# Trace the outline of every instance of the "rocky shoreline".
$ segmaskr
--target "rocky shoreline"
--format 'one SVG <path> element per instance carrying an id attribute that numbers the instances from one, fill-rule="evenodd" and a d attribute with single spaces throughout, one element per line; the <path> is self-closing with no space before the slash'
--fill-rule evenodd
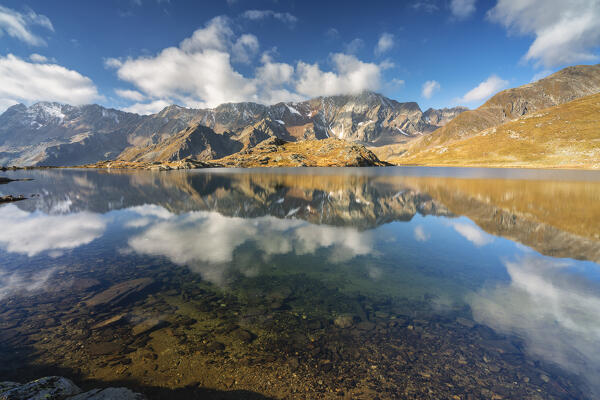
<path id="1" fill-rule="evenodd" d="M 56 376 L 45 377 L 26 383 L 22 384 L 14 382 L 0 382 L 0 400 L 107 400 L 146 400 L 145 396 L 139 393 L 136 393 L 126 388 L 97 388 L 84 392 L 70 380 L 64 377 Z"/>
<path id="2" fill-rule="evenodd" d="M 21 194 L 22 195 L 8 195 L 0 196 L 0 204 L 2 203 L 13 202 L 19 201 L 27 199 L 25 196 Z M 12 179 L 5 177 L 0 177 L 0 184 L 7 184 L 11 182 L 18 181 L 23 181 L 32 180 L 30 179 Z M 16 166 L 12 168 L 16 169 Z M 4 166 L 3 169 L 4 171 Z"/>

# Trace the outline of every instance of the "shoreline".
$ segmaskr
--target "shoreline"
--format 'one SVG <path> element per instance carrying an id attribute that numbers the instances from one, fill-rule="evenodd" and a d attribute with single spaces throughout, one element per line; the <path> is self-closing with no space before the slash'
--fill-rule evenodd
<path id="1" fill-rule="evenodd" d="M 348 168 L 356 166 L 340 165 L 318 166 L 307 165 L 297 166 L 260 165 L 249 167 L 225 165 L 209 161 L 205 162 L 192 162 L 195 164 L 204 164 L 195 166 L 177 165 L 181 162 L 151 164 L 130 162 L 124 162 L 124 165 L 101 165 L 115 161 L 100 161 L 99 163 L 70 166 L 12 166 L 8 167 L 4 166 L 0 167 L 0 171 L 5 172 L 23 170 L 66 169 L 115 169 L 138 170 L 156 170 L 161 171 L 195 169 L 217 168 L 230 169 L 250 169 L 263 168 L 267 169 L 286 168 Z M 421 164 L 415 163 L 397 164 L 387 161 L 382 161 L 389 165 L 363 166 L 358 166 L 358 168 L 378 167 L 414 167 L 437 168 L 476 168 L 499 169 L 520 169 L 543 170 L 597 171 L 600 171 L 600 166 L 596 167 L 567 165 L 563 166 L 516 165 L 486 164 Z"/>

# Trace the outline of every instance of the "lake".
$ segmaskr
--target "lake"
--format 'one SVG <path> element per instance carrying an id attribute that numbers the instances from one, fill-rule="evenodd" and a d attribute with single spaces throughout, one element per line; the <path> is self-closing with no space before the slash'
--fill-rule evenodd
<path id="1" fill-rule="evenodd" d="M 423 399 L 590 399 L 600 397 L 600 184 L 600 172 L 390 167 L 384 168 L 209 170 L 156 172 L 61 169 L 6 171 L 2 176 L 34 179 L 0 185 L 0 194 L 26 195 L 28 199 L 0 206 L 0 380 L 25 381 L 48 375 L 64 375 L 82 386 L 128 386 L 155 398 L 274 398 Z"/>

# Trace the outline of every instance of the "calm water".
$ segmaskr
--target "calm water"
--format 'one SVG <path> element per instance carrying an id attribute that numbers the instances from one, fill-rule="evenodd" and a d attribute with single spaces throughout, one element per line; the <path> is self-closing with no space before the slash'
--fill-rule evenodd
<path id="1" fill-rule="evenodd" d="M 0 185 L 0 194 L 24 194 L 31 199 L 0 206 L 0 380 L 24 381 L 49 374 L 67 375 L 83 386 L 127 385 L 155 398 L 269 398 L 592 399 L 600 396 L 600 174 L 591 172 L 408 168 L 371 169 L 219 170 L 156 172 L 139 171 L 51 170 L 5 172 L 4 177 L 34 179 Z"/>

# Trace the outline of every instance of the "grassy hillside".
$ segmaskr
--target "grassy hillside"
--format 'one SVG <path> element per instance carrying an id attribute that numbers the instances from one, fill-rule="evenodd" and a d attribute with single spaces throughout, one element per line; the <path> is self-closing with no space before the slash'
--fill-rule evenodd
<path id="1" fill-rule="evenodd" d="M 413 142 L 409 147 L 412 153 L 434 146 L 440 145 L 478 134 L 482 130 L 493 127 L 540 110 L 569 102 L 579 98 L 595 94 L 600 92 L 600 65 L 579 65 L 565 68 L 541 80 L 515 88 L 504 90 L 495 95 L 476 110 L 467 111 L 459 115 L 443 127 L 437 130 L 431 135 L 424 136 Z"/>
<path id="2" fill-rule="evenodd" d="M 394 163 L 405 164 L 463 166 L 535 167 L 564 168 L 600 168 L 600 93 L 526 115 L 514 121 L 481 131 L 478 135 L 442 144 L 414 153 L 410 151 L 402 155 L 392 153 L 394 148 L 373 149 L 380 158 Z"/>

